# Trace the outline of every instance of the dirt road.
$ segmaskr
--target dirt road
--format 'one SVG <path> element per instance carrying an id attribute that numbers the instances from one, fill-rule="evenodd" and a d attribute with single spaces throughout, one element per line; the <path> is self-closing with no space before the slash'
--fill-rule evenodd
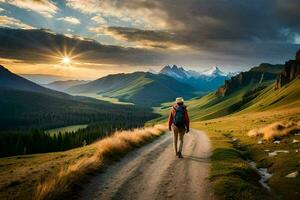
<path id="1" fill-rule="evenodd" d="M 103 173 L 96 176 L 87 184 L 79 195 L 79 199 L 90 200 L 90 199 L 105 200 L 109 199 L 118 200 L 138 200 L 171 199 L 190 200 L 213 199 L 208 190 L 209 159 L 210 153 L 210 143 L 208 138 L 204 133 L 191 129 L 190 133 L 186 134 L 184 140 L 183 158 L 179 159 L 175 157 L 172 143 L 173 135 L 168 133 L 152 143 L 127 154 L 121 161 L 111 166 Z"/>

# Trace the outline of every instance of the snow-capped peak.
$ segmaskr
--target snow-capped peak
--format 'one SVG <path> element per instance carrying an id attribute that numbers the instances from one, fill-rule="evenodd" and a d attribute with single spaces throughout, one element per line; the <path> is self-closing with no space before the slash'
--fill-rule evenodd
<path id="1" fill-rule="evenodd" d="M 219 67 L 212 67 L 212 68 L 202 71 L 201 74 L 207 76 L 217 76 L 215 75 L 222 76 L 227 76 L 227 73 L 224 72 L 219 69 Z"/>
<path id="2" fill-rule="evenodd" d="M 178 65 L 173 65 L 171 68 L 169 65 L 167 65 L 158 73 L 163 74 L 179 79 L 183 79 L 190 78 L 190 74 L 185 70 L 181 67 L 176 66 Z"/>
<path id="3" fill-rule="evenodd" d="M 213 67 L 200 72 L 192 70 L 186 70 L 182 67 L 178 67 L 177 65 L 171 65 L 173 66 L 167 65 L 158 73 L 163 74 L 173 77 L 173 78 L 181 80 L 193 78 L 195 79 L 202 78 L 210 78 L 208 79 L 219 77 L 231 77 L 233 73 L 228 73 L 224 72 L 218 67 Z"/>

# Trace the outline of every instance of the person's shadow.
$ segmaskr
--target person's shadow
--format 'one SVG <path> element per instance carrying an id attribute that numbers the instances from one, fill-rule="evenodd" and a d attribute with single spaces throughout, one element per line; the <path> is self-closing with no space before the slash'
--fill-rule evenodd
<path id="1" fill-rule="evenodd" d="M 199 162 L 209 163 L 207 162 L 209 162 L 208 158 L 204 157 L 193 156 L 189 155 L 183 155 L 183 159 L 188 160 Z"/>

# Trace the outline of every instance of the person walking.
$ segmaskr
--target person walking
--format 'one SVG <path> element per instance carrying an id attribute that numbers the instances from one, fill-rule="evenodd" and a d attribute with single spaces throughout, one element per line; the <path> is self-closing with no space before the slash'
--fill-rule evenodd
<path id="1" fill-rule="evenodd" d="M 178 158 L 182 158 L 183 139 L 184 135 L 184 134 L 189 132 L 189 119 L 188 112 L 185 105 L 184 104 L 184 100 L 182 97 L 178 97 L 177 96 L 175 105 L 172 106 L 168 122 L 170 132 L 173 128 L 174 138 L 174 147 L 175 153 Z M 178 136 L 179 138 L 179 150 L 177 145 L 178 141 Z"/>

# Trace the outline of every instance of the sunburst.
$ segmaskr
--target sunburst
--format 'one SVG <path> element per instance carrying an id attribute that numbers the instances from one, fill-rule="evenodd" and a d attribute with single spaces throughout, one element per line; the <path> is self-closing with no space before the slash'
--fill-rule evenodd
<path id="1" fill-rule="evenodd" d="M 70 57 L 69 56 L 65 56 L 63 57 L 61 62 L 63 63 L 61 64 L 67 65 L 71 64 L 72 61 Z"/>

